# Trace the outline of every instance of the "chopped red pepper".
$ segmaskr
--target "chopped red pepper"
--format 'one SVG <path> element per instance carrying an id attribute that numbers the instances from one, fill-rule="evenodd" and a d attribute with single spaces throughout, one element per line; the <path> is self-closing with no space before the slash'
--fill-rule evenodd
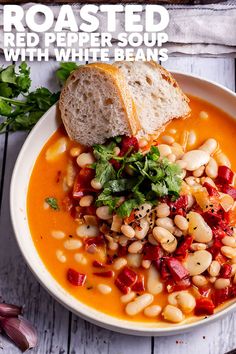
<path id="1" fill-rule="evenodd" d="M 220 272 L 220 277 L 223 278 L 230 278 L 231 276 L 232 268 L 233 267 L 229 264 L 226 263 L 222 265 Z"/>
<path id="2" fill-rule="evenodd" d="M 104 264 L 96 260 L 94 260 L 93 263 L 93 267 L 98 268 L 103 268 L 106 266 Z"/>
<path id="3" fill-rule="evenodd" d="M 127 246 L 123 246 L 119 245 L 118 251 L 117 253 L 119 257 L 123 257 L 123 256 L 127 255 L 128 251 L 128 246 L 126 245 Z"/>
<path id="4" fill-rule="evenodd" d="M 72 285 L 77 286 L 83 286 L 85 282 L 86 278 L 86 275 L 78 272 L 75 270 L 71 268 L 69 268 L 67 272 L 67 279 Z"/>
<path id="5" fill-rule="evenodd" d="M 227 261 L 227 258 L 219 252 L 214 258 L 216 260 L 222 265 Z"/>
<path id="6" fill-rule="evenodd" d="M 226 185 L 222 185 L 221 190 L 222 192 L 227 194 L 231 196 L 235 201 L 236 199 L 236 188 L 233 187 L 225 184 Z"/>
<path id="7" fill-rule="evenodd" d="M 217 306 L 226 301 L 230 298 L 230 289 L 231 288 L 227 287 L 223 289 L 215 289 L 213 294 L 212 297 L 213 301 L 215 305 L 216 306 Z"/>
<path id="8" fill-rule="evenodd" d="M 124 294 L 128 294 L 131 290 L 131 288 L 130 287 L 125 285 L 118 277 L 115 281 L 115 284 L 118 289 Z"/>
<path id="9" fill-rule="evenodd" d="M 209 195 L 210 196 L 217 196 L 218 198 L 219 194 L 219 193 L 216 188 L 215 188 L 210 184 L 206 182 L 203 184 L 203 188 L 204 187 L 206 188 Z"/>
<path id="10" fill-rule="evenodd" d="M 202 296 L 207 297 L 209 296 L 211 292 L 211 288 L 204 286 L 205 287 L 201 287 L 199 285 L 198 290 L 198 291 Z"/>
<path id="11" fill-rule="evenodd" d="M 180 256 L 184 258 L 187 256 L 187 251 L 189 250 L 193 240 L 193 237 L 191 236 L 186 236 L 181 242 L 179 246 L 178 247 L 175 252 L 176 256 Z"/>
<path id="12" fill-rule="evenodd" d="M 121 164 L 118 160 L 112 159 L 110 159 L 109 162 L 111 163 L 115 170 L 119 170 L 121 168 Z"/>
<path id="13" fill-rule="evenodd" d="M 94 177 L 95 173 L 95 170 L 90 168 L 86 168 L 86 167 L 80 170 L 76 177 L 73 189 L 73 197 L 76 198 L 80 198 L 89 192 L 94 191 L 94 190 L 91 186 L 91 181 Z"/>
<path id="14" fill-rule="evenodd" d="M 143 259 L 146 260 L 155 261 L 159 259 L 163 256 L 163 251 L 161 247 L 149 244 L 150 243 L 146 243 L 143 249 Z"/>
<path id="15" fill-rule="evenodd" d="M 126 267 L 122 269 L 115 281 L 115 285 L 123 292 L 125 293 L 129 292 L 128 288 L 134 285 L 136 282 L 138 278 L 137 274 L 134 271 L 127 267 Z"/>
<path id="16" fill-rule="evenodd" d="M 164 258 L 157 264 L 156 263 L 157 270 L 159 267 L 161 278 L 164 280 L 169 279 L 171 276 L 171 274 Z"/>
<path id="17" fill-rule="evenodd" d="M 99 236 L 87 238 L 88 239 L 84 240 L 85 247 L 86 251 L 88 247 L 92 245 L 101 246 L 105 244 L 104 237 L 103 235 L 99 235 Z"/>
<path id="18" fill-rule="evenodd" d="M 170 202 L 168 203 L 170 207 L 171 215 L 172 216 L 177 215 L 181 215 L 185 216 L 188 204 L 188 199 L 187 195 L 182 195 L 174 202 Z"/>
<path id="19" fill-rule="evenodd" d="M 138 279 L 132 287 L 132 289 L 131 287 L 132 291 L 138 292 L 142 292 L 145 291 L 144 278 L 145 277 L 141 274 L 139 274 Z"/>
<path id="20" fill-rule="evenodd" d="M 208 299 L 209 298 L 201 297 L 203 298 L 196 299 L 196 306 L 194 311 L 196 316 L 206 315 L 210 315 L 214 313 L 214 310 L 215 306 L 212 300 Z"/>
<path id="21" fill-rule="evenodd" d="M 99 277 L 110 278 L 114 276 L 114 272 L 110 270 L 109 271 L 99 272 L 95 272 L 93 273 L 94 275 Z"/>
<path id="22" fill-rule="evenodd" d="M 218 171 L 217 181 L 220 183 L 225 184 L 231 184 L 233 181 L 234 174 L 232 170 L 229 167 L 225 166 L 219 166 Z"/>
<path id="23" fill-rule="evenodd" d="M 96 215 L 96 210 L 97 208 L 93 205 L 86 207 L 85 210 L 84 215 Z"/>
<path id="24" fill-rule="evenodd" d="M 216 226 L 221 220 L 222 216 L 217 213 L 214 211 L 210 212 L 212 211 L 209 211 L 202 213 L 202 216 L 206 222 L 210 227 Z"/>
<path id="25" fill-rule="evenodd" d="M 166 263 L 173 278 L 175 282 L 177 282 L 184 279 L 185 278 L 189 277 L 189 273 L 187 269 L 184 267 L 180 261 L 173 257 L 167 257 L 166 259 Z"/>
<path id="26" fill-rule="evenodd" d="M 186 278 L 176 282 L 172 279 L 167 279 L 166 283 L 166 287 L 167 287 L 169 293 L 176 291 L 178 291 L 185 290 L 191 286 L 191 282 L 189 277 L 187 278 Z"/>
<path id="27" fill-rule="evenodd" d="M 120 156 L 124 156 L 130 149 L 130 153 L 133 153 L 138 152 L 139 148 L 139 144 L 137 138 L 133 136 L 131 137 L 124 136 L 122 139 L 121 144 L 121 149 Z"/>

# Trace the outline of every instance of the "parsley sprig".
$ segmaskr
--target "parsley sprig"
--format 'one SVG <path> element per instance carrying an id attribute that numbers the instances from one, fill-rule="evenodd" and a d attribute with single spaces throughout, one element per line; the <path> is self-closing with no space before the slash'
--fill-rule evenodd
<path id="1" fill-rule="evenodd" d="M 109 143 L 104 145 L 94 145 L 93 151 L 97 161 L 93 164 L 96 174 L 96 180 L 102 184 L 103 188 L 96 201 L 97 206 L 105 205 L 110 207 L 111 212 L 115 210 L 118 215 L 125 217 L 129 216 L 133 209 L 147 201 L 153 204 L 157 204 L 158 199 L 168 195 L 174 198 L 178 197 L 182 181 L 181 176 L 181 170 L 179 166 L 170 162 L 165 158 L 160 158 L 158 147 L 152 146 L 149 153 L 145 155 L 140 152 L 132 153 L 128 152 L 125 156 L 115 156 L 114 149 L 117 145 L 116 141 L 114 140 Z M 117 171 L 111 163 L 112 159 L 118 161 L 120 167 Z M 126 200 L 119 206 L 120 195 L 127 197 Z M 133 172 L 132 177 L 126 173 L 126 166 Z"/>

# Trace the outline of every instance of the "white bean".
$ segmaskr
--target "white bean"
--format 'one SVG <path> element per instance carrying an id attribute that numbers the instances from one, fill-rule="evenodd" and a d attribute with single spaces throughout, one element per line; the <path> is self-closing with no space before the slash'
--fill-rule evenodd
<path id="1" fill-rule="evenodd" d="M 135 254 L 140 252 L 142 250 L 143 246 L 141 242 L 139 241 L 134 241 L 136 242 L 132 242 L 128 248 L 128 252 L 131 253 Z"/>
<path id="2" fill-rule="evenodd" d="M 160 153 L 160 154 L 161 157 L 165 157 L 171 154 L 172 152 L 171 148 L 170 147 L 170 146 L 164 144 L 160 144 L 157 146 Z"/>
<path id="3" fill-rule="evenodd" d="M 141 264 L 144 269 L 149 269 L 151 265 L 151 261 L 149 260 L 143 260 Z"/>
<path id="4" fill-rule="evenodd" d="M 204 120 L 208 119 L 209 116 L 207 112 L 203 111 L 202 110 L 199 114 L 200 119 L 204 119 Z"/>
<path id="5" fill-rule="evenodd" d="M 207 245 L 203 243 L 192 243 L 190 247 L 190 248 L 192 251 L 205 250 L 207 247 Z"/>
<path id="6" fill-rule="evenodd" d="M 141 254 L 133 254 L 131 253 L 127 255 L 127 261 L 129 266 L 135 268 L 139 268 L 141 266 L 142 258 Z"/>
<path id="7" fill-rule="evenodd" d="M 205 170 L 205 166 L 201 166 L 201 167 L 194 171 L 193 172 L 193 176 L 197 178 L 202 176 Z"/>
<path id="8" fill-rule="evenodd" d="M 189 221 L 189 234 L 192 235 L 194 240 L 201 243 L 207 243 L 211 241 L 213 236 L 212 230 L 211 229 L 200 214 L 196 212 L 191 211 L 187 216 L 187 217 Z"/>
<path id="9" fill-rule="evenodd" d="M 197 139 L 196 134 L 194 131 L 190 131 L 188 136 L 187 145 L 189 146 L 193 146 L 196 142 L 196 137 Z"/>
<path id="10" fill-rule="evenodd" d="M 177 241 L 175 237 L 167 230 L 161 227 L 157 226 L 153 229 L 153 235 L 156 240 L 161 243 L 162 248 L 168 252 L 174 252 L 177 246 Z"/>
<path id="11" fill-rule="evenodd" d="M 208 283 L 207 278 L 205 276 L 201 275 L 196 275 L 192 277 L 192 281 L 195 286 L 199 287 L 203 287 L 207 285 Z"/>
<path id="12" fill-rule="evenodd" d="M 196 305 L 196 301 L 193 295 L 192 295 L 187 292 L 183 292 L 181 291 L 177 296 L 177 298 L 178 304 L 183 312 L 187 314 L 188 313 L 192 312 Z"/>
<path id="13" fill-rule="evenodd" d="M 200 250 L 189 254 L 185 262 L 185 266 L 186 268 L 189 272 L 191 276 L 198 275 L 204 272 L 210 265 L 212 261 L 212 257 L 211 253 L 205 250 Z"/>
<path id="14" fill-rule="evenodd" d="M 121 296 L 120 299 L 122 303 L 128 303 L 134 299 L 136 295 L 135 292 L 131 292 L 127 294 Z"/>
<path id="15" fill-rule="evenodd" d="M 121 232 L 128 238 L 133 238 L 135 235 L 135 230 L 129 225 L 122 225 L 121 228 Z"/>
<path id="16" fill-rule="evenodd" d="M 164 135 L 165 136 L 161 136 L 163 137 L 161 138 L 163 142 L 171 145 L 172 144 L 176 141 L 175 140 L 172 136 Z"/>
<path id="17" fill-rule="evenodd" d="M 223 240 L 221 240 L 224 245 L 227 246 L 234 248 L 236 247 L 236 239 L 234 237 L 230 236 L 226 236 L 221 239 Z"/>
<path id="18" fill-rule="evenodd" d="M 219 275 L 221 267 L 220 263 L 216 260 L 215 261 L 214 259 L 209 267 L 208 271 L 211 276 L 213 277 L 217 277 Z"/>
<path id="19" fill-rule="evenodd" d="M 218 166 L 216 161 L 214 161 L 216 160 L 212 158 L 211 157 L 209 162 L 206 166 L 205 171 L 207 176 L 211 178 L 216 178 L 218 174 Z"/>
<path id="20" fill-rule="evenodd" d="M 112 214 L 110 213 L 109 208 L 108 206 L 101 206 L 96 209 L 96 215 L 102 220 L 108 220 L 112 218 Z"/>
<path id="21" fill-rule="evenodd" d="M 170 207 L 165 203 L 161 203 L 156 207 L 157 217 L 159 218 L 168 217 L 170 214 Z"/>
<path id="22" fill-rule="evenodd" d="M 179 323 L 179 322 L 183 321 L 184 317 L 184 316 L 181 310 L 176 307 L 172 305 L 167 305 L 164 309 L 162 314 L 165 320 L 175 323 Z"/>
<path id="23" fill-rule="evenodd" d="M 196 170 L 209 162 L 210 156 L 207 152 L 200 150 L 191 150 L 184 154 L 183 158 L 181 159 L 187 163 L 186 169 L 189 171 L 193 171 Z"/>
<path id="24" fill-rule="evenodd" d="M 148 142 L 146 139 L 142 138 L 141 139 L 140 138 L 138 142 L 139 144 L 140 149 L 141 148 L 147 146 Z"/>
<path id="25" fill-rule="evenodd" d="M 79 203 L 81 207 L 87 207 L 91 205 L 93 201 L 94 197 L 93 199 L 93 196 L 89 195 L 85 196 L 84 196 L 81 198 Z"/>
<path id="26" fill-rule="evenodd" d="M 95 190 L 99 190 L 102 189 L 102 184 L 94 178 L 91 180 L 91 187 L 95 189 Z"/>
<path id="27" fill-rule="evenodd" d="M 52 237 L 54 237 L 56 239 L 63 239 L 65 237 L 65 233 L 63 231 L 57 230 L 53 230 L 51 233 Z"/>
<path id="28" fill-rule="evenodd" d="M 185 169 L 187 166 L 187 162 L 182 160 L 177 160 L 176 162 L 177 166 L 178 164 L 180 168 Z"/>
<path id="29" fill-rule="evenodd" d="M 83 265 L 86 265 L 87 263 L 87 258 L 81 253 L 76 253 L 74 256 L 75 261 Z"/>
<path id="30" fill-rule="evenodd" d="M 148 271 L 147 280 L 147 289 L 151 294 L 156 295 L 162 292 L 163 290 L 163 285 L 160 280 L 160 276 L 158 272 L 154 266 L 151 266 Z"/>
<path id="31" fill-rule="evenodd" d="M 159 305 L 153 305 L 146 307 L 144 310 L 144 315 L 148 317 L 156 317 L 161 313 L 162 309 Z"/>
<path id="32" fill-rule="evenodd" d="M 81 248 L 83 244 L 81 241 L 82 240 L 76 239 L 69 239 L 64 242 L 64 247 L 68 250 L 73 250 Z"/>
<path id="33" fill-rule="evenodd" d="M 65 263 L 67 259 L 62 250 L 57 250 L 56 252 L 56 256 L 58 260 L 62 263 Z"/>
<path id="34" fill-rule="evenodd" d="M 98 284 L 97 287 L 100 293 L 105 294 L 103 295 L 111 293 L 112 289 L 111 287 L 105 284 Z"/>
<path id="35" fill-rule="evenodd" d="M 140 225 L 135 228 L 135 237 L 139 239 L 144 239 L 147 234 L 149 230 L 149 223 L 146 218 L 144 218 L 140 220 Z"/>
<path id="36" fill-rule="evenodd" d="M 199 178 L 193 177 L 194 176 L 190 176 L 186 178 L 185 177 L 185 181 L 189 186 L 193 187 L 191 186 L 195 186 L 198 185 L 200 181 Z"/>
<path id="37" fill-rule="evenodd" d="M 175 229 L 174 223 L 172 219 L 168 217 L 163 217 L 165 218 L 158 218 L 156 221 L 156 225 L 166 229 L 170 232 L 173 233 Z"/>
<path id="38" fill-rule="evenodd" d="M 125 258 L 121 257 L 119 258 L 118 258 L 114 261 L 113 266 L 115 270 L 119 270 L 122 269 L 126 264 L 127 266 L 127 260 Z"/>
<path id="39" fill-rule="evenodd" d="M 153 236 L 154 235 L 150 234 L 148 236 L 148 240 L 150 244 L 154 245 L 158 245 L 159 244 Z"/>
<path id="40" fill-rule="evenodd" d="M 222 246 L 221 249 L 221 253 L 225 256 L 230 259 L 232 259 L 236 257 L 236 249 L 228 246 Z"/>
<path id="41" fill-rule="evenodd" d="M 199 151 L 200 150 L 204 151 L 211 155 L 212 154 L 214 153 L 218 145 L 217 141 L 215 139 L 211 138 L 208 139 L 199 147 Z"/>
<path id="42" fill-rule="evenodd" d="M 46 160 L 50 162 L 51 162 L 57 159 L 60 155 L 66 151 L 67 147 L 67 142 L 66 138 L 60 138 L 51 146 L 47 149 L 46 154 Z"/>
<path id="43" fill-rule="evenodd" d="M 217 289 L 223 289 L 229 286 L 230 284 L 230 279 L 223 278 L 219 278 L 215 281 L 214 286 Z"/>
<path id="44" fill-rule="evenodd" d="M 84 224 L 82 224 L 77 227 L 76 232 L 77 236 L 82 237 L 95 237 L 99 235 L 99 228 L 96 226 Z"/>
<path id="45" fill-rule="evenodd" d="M 177 160 L 181 159 L 184 154 L 184 152 L 183 147 L 179 144 L 177 143 L 173 143 L 172 147 L 171 145 L 171 150 L 173 154 L 175 154 Z M 184 167 L 183 167 L 181 168 L 186 168 Z"/>
<path id="46" fill-rule="evenodd" d="M 188 229 L 189 224 L 187 220 L 184 216 L 178 215 L 176 215 L 174 219 L 174 221 L 176 225 L 179 229 L 183 231 L 187 231 Z"/>
<path id="47" fill-rule="evenodd" d="M 133 301 L 127 304 L 125 309 L 126 313 L 130 316 L 132 316 L 136 315 L 142 311 L 153 302 L 153 295 L 146 293 L 138 297 Z"/>
<path id="48" fill-rule="evenodd" d="M 167 158 L 171 163 L 172 161 L 172 163 L 176 161 L 176 157 L 172 152 L 171 154 L 167 156 Z"/>
<path id="49" fill-rule="evenodd" d="M 230 168 L 231 167 L 231 163 L 227 156 L 223 153 L 221 152 L 217 152 L 214 156 L 214 158 L 220 167 L 221 166 L 226 166 Z"/>
<path id="50" fill-rule="evenodd" d="M 80 154 L 77 158 L 76 163 L 77 161 L 78 166 L 82 168 L 88 165 L 90 165 L 94 163 L 95 161 L 95 159 L 93 155 L 91 154 L 93 153 L 84 153 Z"/>
<path id="51" fill-rule="evenodd" d="M 70 151 L 70 155 L 73 157 L 78 157 L 81 153 L 82 149 L 79 147 L 73 147 L 75 148 L 71 148 Z"/>

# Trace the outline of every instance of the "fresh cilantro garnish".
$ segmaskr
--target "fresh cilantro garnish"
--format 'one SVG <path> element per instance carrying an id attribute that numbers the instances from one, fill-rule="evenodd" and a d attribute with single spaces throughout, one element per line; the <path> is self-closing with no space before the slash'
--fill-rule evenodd
<path id="1" fill-rule="evenodd" d="M 59 80 L 60 80 L 61 84 L 64 84 L 67 79 L 71 73 L 79 67 L 76 63 L 72 62 L 62 62 L 64 63 L 60 63 L 60 67 L 59 68 L 56 72 L 56 75 Z"/>
<path id="2" fill-rule="evenodd" d="M 58 204 L 57 199 L 53 197 L 47 197 L 45 200 L 45 201 L 53 210 L 57 210 L 57 211 L 61 209 L 59 208 Z"/>
<path id="3" fill-rule="evenodd" d="M 47 88 L 39 88 L 32 92 L 28 93 L 31 85 L 30 70 L 26 63 L 22 62 L 17 70 L 16 65 L 10 65 L 5 68 L 0 70 L 0 114 L 4 119 L 0 126 L 0 133 L 4 133 L 8 130 L 12 131 L 21 130 L 30 130 L 37 122 L 42 115 L 55 103 L 56 103 L 59 97 L 59 93 L 51 93 Z M 22 99 L 16 99 L 21 93 Z"/>
<path id="4" fill-rule="evenodd" d="M 167 158 L 160 159 L 160 154 L 157 146 L 152 146 L 149 153 L 144 155 L 140 152 L 132 153 L 127 153 L 123 156 L 116 156 L 114 150 L 117 145 L 115 138 L 110 143 L 102 145 L 96 145 L 92 148 L 97 161 L 92 165 L 96 172 L 96 179 L 102 184 L 103 188 L 96 201 L 97 206 L 105 205 L 109 207 L 111 211 L 115 211 L 119 216 L 124 217 L 129 216 L 133 209 L 147 201 L 152 204 L 158 204 L 158 199 L 168 195 L 175 198 L 178 197 L 182 181 L 180 177 L 181 171 L 179 166 L 169 162 Z M 126 200 L 119 206 L 120 196 L 125 196 Z M 134 173 L 130 177 L 126 172 L 127 167 Z M 115 169 L 113 166 L 114 161 L 119 163 L 119 169 Z"/>

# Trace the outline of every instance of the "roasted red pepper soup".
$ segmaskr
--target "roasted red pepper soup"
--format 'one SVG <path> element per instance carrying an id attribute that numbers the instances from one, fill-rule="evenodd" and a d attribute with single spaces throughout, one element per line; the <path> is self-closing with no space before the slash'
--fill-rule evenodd
<path id="1" fill-rule="evenodd" d="M 160 136 L 145 137 L 138 140 L 134 137 L 118 137 L 102 145 L 91 148 L 82 147 L 69 140 L 63 128 L 58 129 L 44 146 L 34 166 L 28 190 L 28 218 L 33 240 L 42 260 L 55 279 L 72 295 L 90 306 L 110 315 L 128 320 L 173 323 L 182 323 L 193 316 L 207 316 L 213 314 L 220 305 L 236 297 L 236 217 L 235 210 L 236 190 L 234 186 L 234 172 L 236 168 L 235 147 L 236 122 L 225 113 L 212 105 L 195 97 L 191 97 L 191 116 L 185 120 L 173 120 Z"/>

